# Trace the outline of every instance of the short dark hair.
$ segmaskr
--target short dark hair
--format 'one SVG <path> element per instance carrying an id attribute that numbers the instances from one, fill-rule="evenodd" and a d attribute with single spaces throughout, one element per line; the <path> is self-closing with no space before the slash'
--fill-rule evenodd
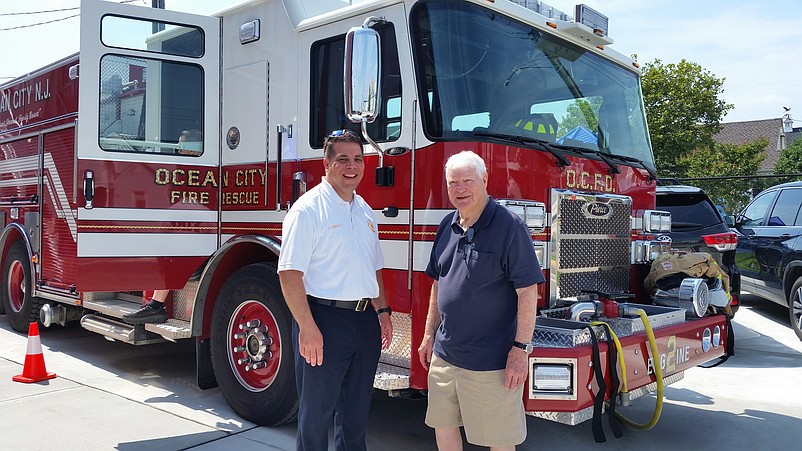
<path id="1" fill-rule="evenodd" d="M 323 150 L 324 156 L 328 161 L 334 158 L 334 152 L 333 147 L 335 143 L 346 142 L 351 142 L 359 144 L 362 149 L 362 141 L 360 137 L 351 130 L 343 129 L 345 130 L 335 130 L 325 137 Z"/>

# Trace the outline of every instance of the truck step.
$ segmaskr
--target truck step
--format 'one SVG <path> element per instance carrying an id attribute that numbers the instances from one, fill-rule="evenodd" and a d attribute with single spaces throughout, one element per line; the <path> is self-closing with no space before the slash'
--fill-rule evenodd
<path id="1" fill-rule="evenodd" d="M 410 377 L 410 370 L 407 368 L 400 367 L 383 363 L 379 363 L 374 380 L 374 388 L 387 391 L 408 389 L 410 385 L 409 381 Z"/>
<path id="2" fill-rule="evenodd" d="M 192 336 L 189 322 L 173 318 L 168 319 L 165 323 L 140 325 L 134 326 L 114 319 L 120 319 L 123 315 L 137 311 L 141 306 L 141 302 L 119 298 L 102 300 L 96 299 L 89 301 L 85 300 L 83 305 L 86 309 L 94 311 L 102 315 L 86 315 L 90 317 L 87 321 L 88 327 L 84 325 L 84 320 L 81 321 L 82 326 L 87 329 L 117 340 L 133 344 L 147 344 L 167 340 L 172 341 L 189 338 Z M 149 336 L 155 333 L 155 337 Z"/>

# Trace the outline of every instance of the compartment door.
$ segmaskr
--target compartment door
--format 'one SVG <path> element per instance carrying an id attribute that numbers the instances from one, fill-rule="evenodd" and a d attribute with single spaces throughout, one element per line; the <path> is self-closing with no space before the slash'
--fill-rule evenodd
<path id="1" fill-rule="evenodd" d="M 77 129 L 77 164 L 76 175 L 78 214 L 77 223 L 78 291 L 117 291 L 183 287 L 187 279 L 219 245 L 219 192 L 220 19 L 95 0 L 81 0 L 81 41 L 79 77 L 79 121 Z"/>

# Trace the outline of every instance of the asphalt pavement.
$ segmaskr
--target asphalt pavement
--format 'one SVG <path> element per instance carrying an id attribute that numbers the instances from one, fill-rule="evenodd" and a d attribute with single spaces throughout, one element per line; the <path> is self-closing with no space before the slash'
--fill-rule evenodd
<path id="1" fill-rule="evenodd" d="M 0 450 L 195 450 L 208 451 L 239 449 L 293 450 L 294 446 L 295 424 L 271 428 L 259 427 L 238 417 L 227 405 L 218 389 L 199 390 L 194 382 L 194 344 L 188 341 L 136 347 L 106 339 L 77 327 L 40 329 L 46 370 L 56 373 L 56 378 L 32 384 L 14 382 L 11 377 L 22 373 L 28 339 L 26 334 L 15 333 L 0 316 Z M 625 428 L 625 436 L 617 440 L 608 432 L 608 442 L 601 444 L 594 443 L 588 422 L 573 427 L 528 417 L 529 436 L 519 450 L 550 449 L 658 450 L 699 449 L 794 450 L 797 432 L 802 429 L 802 392 L 798 388 L 802 379 L 802 345 L 787 325 L 787 310 L 747 295 L 735 319 L 736 355 L 719 368 L 687 370 L 685 379 L 666 388 L 661 420 L 650 432 Z M 423 424 L 425 400 L 388 398 L 384 392 L 375 393 L 368 439 L 370 450 L 435 450 L 433 432 Z M 646 396 L 623 410 L 625 415 L 645 424 L 656 406 L 654 396 Z"/>

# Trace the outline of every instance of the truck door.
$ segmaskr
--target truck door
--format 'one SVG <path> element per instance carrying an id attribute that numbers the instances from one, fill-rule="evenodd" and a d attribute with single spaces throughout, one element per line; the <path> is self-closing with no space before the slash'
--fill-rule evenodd
<path id="1" fill-rule="evenodd" d="M 115 291 L 166 288 L 182 288 L 187 279 L 218 246 L 220 60 L 219 56 L 220 22 L 215 18 L 92 0 L 82 0 L 79 78 L 79 111 L 76 182 L 78 189 L 77 245 L 78 267 L 77 287 L 79 291 Z"/>

